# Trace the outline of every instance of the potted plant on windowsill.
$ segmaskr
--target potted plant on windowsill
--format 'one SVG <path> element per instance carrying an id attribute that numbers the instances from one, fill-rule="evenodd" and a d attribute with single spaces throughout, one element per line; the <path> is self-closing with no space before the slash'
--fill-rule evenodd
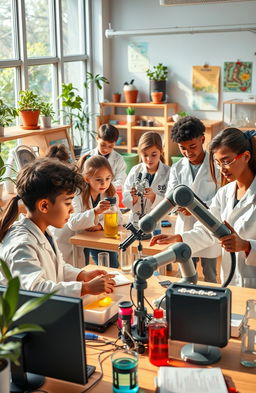
<path id="1" fill-rule="evenodd" d="M 155 66 L 154 65 L 152 70 L 148 69 L 146 71 L 147 77 L 149 78 L 150 84 L 150 98 L 149 98 L 151 101 L 151 95 L 152 91 L 163 92 L 162 101 L 166 101 L 166 83 L 168 75 L 168 67 L 163 65 L 164 64 L 160 63 L 159 64 Z"/>
<path id="2" fill-rule="evenodd" d="M 48 102 L 42 101 L 40 107 L 40 112 L 42 124 L 43 129 L 44 128 L 50 128 L 51 126 L 51 121 L 55 113 L 53 110 L 53 106 L 52 103 Z"/>
<path id="3" fill-rule="evenodd" d="M 20 94 L 20 97 L 18 101 L 18 110 L 20 114 L 22 121 L 22 128 L 27 130 L 40 128 L 40 126 L 38 126 L 38 121 L 40 112 L 41 100 L 39 96 L 32 91 L 30 90 L 21 90 L 19 94 Z"/>
<path id="4" fill-rule="evenodd" d="M 0 136 L 3 136 L 4 134 L 4 127 L 11 125 L 15 117 L 18 116 L 18 112 L 16 108 L 9 106 L 4 103 L 3 99 L 0 99 Z"/>
<path id="5" fill-rule="evenodd" d="M 52 293 L 47 294 L 39 298 L 37 298 L 27 302 L 17 309 L 19 297 L 20 281 L 18 276 L 14 277 L 13 278 L 7 264 L 4 261 L 0 260 L 0 269 L 7 281 L 7 286 L 5 291 L 0 298 L 0 381 L 1 393 L 10 393 L 10 368 L 9 361 L 19 364 L 18 360 L 21 349 L 21 343 L 16 341 L 11 341 L 11 338 L 19 334 L 34 331 L 44 331 L 40 326 L 33 324 L 18 324 L 20 318 L 37 308 L 52 296 Z"/>
<path id="6" fill-rule="evenodd" d="M 7 182 L 13 184 L 15 187 L 15 179 L 10 176 L 6 176 L 6 172 L 7 168 L 10 168 L 10 173 L 14 173 L 13 172 L 17 174 L 17 172 L 11 165 L 5 164 L 1 156 L 0 157 L 0 199 L 2 199 L 3 194 L 4 182 Z M 9 185 L 8 191 L 14 191 L 14 187 L 10 187 Z"/>

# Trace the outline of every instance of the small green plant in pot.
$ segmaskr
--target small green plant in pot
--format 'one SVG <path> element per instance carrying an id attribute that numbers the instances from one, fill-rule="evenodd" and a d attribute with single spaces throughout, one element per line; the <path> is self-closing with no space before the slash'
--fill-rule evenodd
<path id="1" fill-rule="evenodd" d="M 12 124 L 15 117 L 18 116 L 18 112 L 16 108 L 9 106 L 5 104 L 2 98 L 0 98 L 0 136 L 3 136 L 4 134 L 4 127 L 7 127 L 11 125 Z"/>
<path id="2" fill-rule="evenodd" d="M 33 324 L 19 324 L 19 319 L 37 308 L 52 296 L 52 293 L 47 294 L 39 298 L 34 299 L 25 303 L 17 309 L 19 297 L 20 281 L 18 276 L 12 277 L 11 273 L 7 264 L 0 259 L 0 269 L 6 279 L 7 283 L 6 289 L 0 299 L 0 385 L 2 393 L 10 393 L 10 385 L 9 360 L 19 365 L 18 357 L 19 358 L 21 350 L 21 346 L 20 342 L 14 341 L 11 340 L 13 336 L 23 333 L 34 331 L 44 331 L 40 326 Z"/>
<path id="3" fill-rule="evenodd" d="M 136 119 L 135 112 L 135 108 L 131 107 L 129 107 L 126 109 L 127 117 L 127 123 L 135 123 Z"/>
<path id="4" fill-rule="evenodd" d="M 0 154 L 0 199 L 2 199 L 3 193 L 4 182 L 9 182 L 14 184 L 15 186 L 15 179 L 12 177 L 11 176 L 12 173 L 15 173 L 17 176 L 17 172 L 11 165 L 5 164 Z M 9 175 L 7 175 L 7 170 L 10 169 L 9 171 Z"/>
<path id="5" fill-rule="evenodd" d="M 43 128 L 50 128 L 51 126 L 51 120 L 52 120 L 55 113 L 53 109 L 53 107 L 52 103 L 43 101 L 42 102 L 40 106 L 40 111 L 42 123 Z"/>
<path id="6" fill-rule="evenodd" d="M 154 66 L 153 65 L 153 69 L 148 69 L 146 70 L 146 74 L 149 79 L 150 83 L 150 101 L 151 99 L 151 92 L 155 91 L 159 92 L 163 92 L 162 101 L 166 101 L 166 83 L 168 76 L 168 67 L 163 65 L 162 63 L 158 63 L 158 65 Z"/>
<path id="7" fill-rule="evenodd" d="M 18 102 L 18 110 L 20 114 L 22 121 L 22 128 L 30 130 L 31 129 L 37 129 L 41 127 L 38 125 L 39 113 L 40 115 L 41 100 L 39 96 L 32 91 L 30 90 L 21 90 L 19 94 L 20 94 L 20 96 Z"/>

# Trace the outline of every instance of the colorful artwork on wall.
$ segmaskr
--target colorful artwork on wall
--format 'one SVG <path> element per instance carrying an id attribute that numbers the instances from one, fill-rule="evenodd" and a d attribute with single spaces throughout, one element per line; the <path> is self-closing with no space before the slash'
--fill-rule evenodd
<path id="1" fill-rule="evenodd" d="M 239 61 L 235 62 L 224 62 L 224 76 L 223 80 L 224 88 L 223 87 L 224 92 L 247 92 L 245 93 L 251 92 L 252 72 L 252 62 L 246 62 Z"/>
<path id="2" fill-rule="evenodd" d="M 193 66 L 192 69 L 192 110 L 207 110 L 209 111 L 218 110 L 219 94 L 219 85 L 220 67 L 216 66 L 211 66 L 206 65 L 202 66 Z"/>

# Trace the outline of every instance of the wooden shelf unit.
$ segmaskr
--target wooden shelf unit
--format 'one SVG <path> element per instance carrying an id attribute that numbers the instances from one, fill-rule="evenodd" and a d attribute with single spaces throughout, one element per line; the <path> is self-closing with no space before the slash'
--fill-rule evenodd
<path id="1" fill-rule="evenodd" d="M 245 106 L 255 106 L 256 104 L 256 100 L 246 101 L 241 100 L 237 99 L 233 99 L 229 100 L 223 101 L 223 112 L 222 110 L 223 116 L 223 123 L 225 120 L 225 109 L 228 104 L 229 108 L 229 120 L 228 124 L 233 124 L 233 116 L 235 109 L 236 111 L 236 106 L 240 105 Z M 239 129 L 244 130 L 248 130 L 256 127 L 252 125 L 251 127 L 238 127 Z"/>
<path id="2" fill-rule="evenodd" d="M 177 113 L 178 109 L 178 103 L 166 103 L 154 104 L 149 102 L 141 103 L 119 103 L 105 102 L 100 104 L 100 116 L 97 117 L 97 129 L 101 124 L 108 123 L 112 120 L 119 121 L 126 121 L 127 117 L 125 113 L 121 114 L 117 113 L 120 108 L 124 110 L 129 107 L 132 107 L 139 110 L 142 114 L 136 115 L 136 123 L 116 124 L 113 125 L 118 128 L 120 132 L 120 136 L 124 139 L 125 144 L 114 146 L 118 150 L 124 150 L 130 153 L 138 150 L 137 147 L 139 138 L 144 132 L 151 131 L 157 132 L 162 136 L 164 143 L 164 155 L 167 163 L 170 162 L 171 143 L 169 135 L 168 118 L 173 114 Z M 138 120 L 152 120 L 158 125 L 152 126 L 141 126 L 137 124 Z M 107 108 L 111 108 L 110 114 L 106 114 Z M 158 111 L 157 115 L 152 114 L 157 110 Z M 146 113 L 144 115 L 144 108 Z"/>
<path id="3" fill-rule="evenodd" d="M 125 150 L 130 153 L 138 151 L 138 140 L 143 133 L 147 131 L 154 131 L 159 133 L 163 137 L 164 145 L 164 154 L 167 165 L 171 163 L 170 157 L 180 155 L 180 152 L 177 144 L 172 142 L 170 137 L 172 128 L 175 123 L 169 121 L 171 114 L 178 113 L 178 104 L 174 103 L 164 103 L 160 104 L 144 103 L 136 103 L 132 104 L 124 103 L 114 103 L 110 102 L 106 103 L 105 102 L 100 104 L 100 116 L 97 117 L 97 129 L 101 124 L 108 123 L 112 120 L 121 121 L 126 121 L 126 114 L 118 114 L 117 112 L 118 108 L 134 107 L 136 109 L 143 109 L 147 110 L 157 109 L 162 111 L 163 116 L 156 116 L 152 115 L 152 111 L 147 115 L 140 115 L 136 116 L 136 122 L 140 120 L 153 120 L 160 125 L 150 127 L 152 126 L 142 126 L 135 124 L 128 123 L 124 125 L 116 124 L 114 125 L 120 130 L 120 136 L 125 139 L 125 144 L 121 145 L 116 145 L 114 149 L 121 150 Z M 223 121 L 202 120 L 206 128 L 205 136 L 206 138 L 205 144 L 206 148 L 213 136 L 214 136 L 223 128 Z M 111 109 L 111 114 L 105 114 L 106 107 Z"/>
<path id="4" fill-rule="evenodd" d="M 12 127 L 8 127 L 4 129 L 4 135 L 0 137 L 0 143 L 12 140 L 19 139 L 21 140 L 21 144 L 31 146 L 37 146 L 39 149 L 39 155 L 43 157 L 46 153 L 50 145 L 62 143 L 66 144 L 69 149 L 73 159 L 75 158 L 72 144 L 69 135 L 68 131 L 70 127 L 69 125 L 60 125 L 49 128 L 42 128 L 35 130 L 25 130 L 18 126 Z"/>

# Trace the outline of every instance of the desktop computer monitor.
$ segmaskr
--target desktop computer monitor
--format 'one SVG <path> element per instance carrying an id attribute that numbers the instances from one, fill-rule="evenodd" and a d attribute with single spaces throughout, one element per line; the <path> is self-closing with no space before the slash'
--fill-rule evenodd
<path id="1" fill-rule="evenodd" d="M 30 323 L 37 324 L 43 328 L 45 332 L 32 332 L 16 337 L 17 340 L 21 340 L 22 346 L 22 353 L 20 361 L 20 366 L 11 365 L 12 382 L 11 392 L 21 392 L 34 390 L 44 382 L 44 376 L 46 376 L 79 384 L 87 384 L 86 358 L 84 334 L 84 324 L 82 299 L 78 298 L 54 295 L 37 309 L 29 313 L 20 319 L 18 323 Z M 41 297 L 43 293 L 21 290 L 19 292 L 19 306 L 31 299 Z M 6 288 L 4 286 L 0 286 L 0 297 Z"/>

